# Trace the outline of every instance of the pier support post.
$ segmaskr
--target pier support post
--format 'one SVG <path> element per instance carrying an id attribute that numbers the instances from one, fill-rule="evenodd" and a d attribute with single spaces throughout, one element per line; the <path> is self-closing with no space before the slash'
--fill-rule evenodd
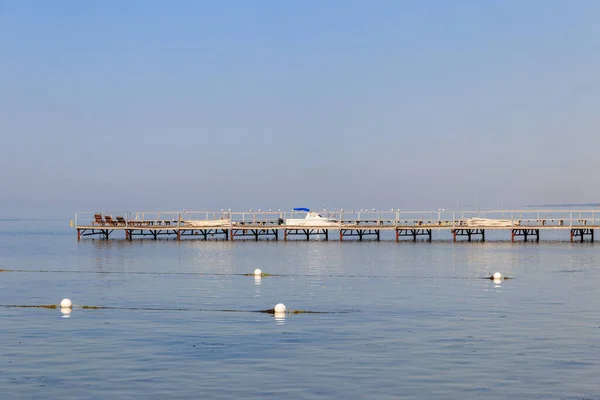
<path id="1" fill-rule="evenodd" d="M 528 241 L 530 236 L 535 236 L 535 241 L 539 243 L 540 237 L 540 230 L 538 229 L 528 229 L 522 228 L 524 229 L 512 229 L 511 232 L 511 240 L 514 244 L 515 240 L 515 236 L 523 236 L 524 240 L 522 241 L 526 242 Z"/>
<path id="2" fill-rule="evenodd" d="M 284 229 L 284 241 L 287 242 L 288 238 L 287 240 L 288 235 L 288 231 L 285 227 Z"/>
<path id="3" fill-rule="evenodd" d="M 401 236 L 404 236 L 412 238 L 412 242 L 416 242 L 418 236 L 426 236 L 427 241 L 431 242 L 432 238 L 432 229 L 411 229 L 407 228 L 407 229 L 396 228 L 396 242 L 399 242 Z M 377 240 L 381 239 L 380 238 L 380 231 L 376 231 L 374 234 L 377 236 Z"/>
<path id="4" fill-rule="evenodd" d="M 590 242 L 594 242 L 594 229 L 576 228 L 578 229 L 571 229 L 571 233 L 570 234 L 571 238 L 571 242 L 573 242 L 575 238 L 575 237 L 579 237 L 580 244 L 581 243 L 585 242 L 585 237 L 586 235 L 590 237 Z"/>
<path id="5" fill-rule="evenodd" d="M 457 236 L 467 236 L 467 241 L 470 242 L 473 240 L 472 236 L 475 235 L 481 235 L 482 241 L 486 240 L 485 239 L 485 230 L 483 229 L 454 229 L 453 231 L 454 239 L 455 243 L 457 240 Z"/>

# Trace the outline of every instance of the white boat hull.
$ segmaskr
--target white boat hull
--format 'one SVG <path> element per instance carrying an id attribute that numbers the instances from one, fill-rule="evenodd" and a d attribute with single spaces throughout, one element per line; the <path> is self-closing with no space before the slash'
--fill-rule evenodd
<path id="1" fill-rule="evenodd" d="M 339 226 L 339 222 L 332 220 L 318 220 L 296 219 L 287 219 L 284 224 L 287 226 Z"/>
<path id="2" fill-rule="evenodd" d="M 217 220 L 188 220 L 183 223 L 187 227 L 191 227 L 195 228 L 196 227 L 200 228 L 205 227 L 228 227 L 232 224 L 230 219 L 221 219 Z"/>
<path id="3" fill-rule="evenodd" d="M 287 226 L 320 226 L 326 226 L 330 227 L 339 226 L 339 222 L 335 220 L 328 218 L 322 216 L 315 212 L 309 212 L 305 218 L 296 218 L 286 219 L 284 223 Z"/>
<path id="4" fill-rule="evenodd" d="M 517 221 L 507 220 L 492 219 L 480 218 L 474 218 L 476 217 L 465 220 L 465 225 L 468 226 L 479 227 L 477 226 L 486 227 L 507 227 L 518 226 L 519 224 Z"/>

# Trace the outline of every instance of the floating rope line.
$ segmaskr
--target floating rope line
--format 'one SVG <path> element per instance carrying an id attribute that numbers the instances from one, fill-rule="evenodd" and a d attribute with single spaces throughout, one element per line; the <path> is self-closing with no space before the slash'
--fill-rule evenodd
<path id="1" fill-rule="evenodd" d="M 354 275 L 316 274 L 275 274 L 263 273 L 259 275 L 256 275 L 252 273 L 218 273 L 196 272 L 157 272 L 135 271 L 104 271 L 74 270 L 39 270 L 17 269 L 0 269 L 0 272 L 38 273 L 48 273 L 101 274 L 143 275 L 187 275 L 210 276 L 234 276 L 269 277 L 353 277 L 376 278 L 389 278 L 389 276 L 375 275 Z"/>
<path id="2" fill-rule="evenodd" d="M 182 308 L 166 308 L 144 307 L 129 307 L 107 306 L 79 305 L 73 305 L 73 309 L 96 310 L 117 310 L 140 311 L 176 311 L 199 312 L 217 312 L 240 313 L 256 313 L 275 314 L 274 308 L 262 310 L 247 310 L 225 309 L 204 309 Z M 286 310 L 285 313 L 290 315 L 299 314 L 344 314 L 358 312 L 358 310 L 334 311 L 291 310 Z M 5 304 L 7 305 L 0 305 L 0 307 L 7 308 L 30 308 L 53 309 L 61 309 L 60 305 L 52 304 L 30 305 Z"/>
<path id="3" fill-rule="evenodd" d="M 214 276 L 227 276 L 264 277 L 307 277 L 340 278 L 381 278 L 404 279 L 457 279 L 461 280 L 476 279 L 493 279 L 493 277 L 459 277 L 437 276 L 399 276 L 377 275 L 351 275 L 329 274 L 274 274 L 264 273 L 257 275 L 250 273 L 239 274 L 231 273 L 216 273 L 194 272 L 155 272 L 133 271 L 91 271 L 85 270 L 81 271 L 73 270 L 37 270 L 15 269 L 0 269 L 0 272 L 35 273 L 63 273 L 86 274 L 107 274 L 124 275 L 178 275 Z M 502 277 L 505 279 L 515 279 L 508 277 Z"/>
<path id="4" fill-rule="evenodd" d="M 36 273 L 70 273 L 79 274 L 77 273 L 86 274 L 112 274 L 135 275 L 190 275 L 213 276 L 256 276 L 253 274 L 245 274 L 223 273 L 188 272 L 158 272 L 136 271 L 100 271 L 78 270 L 40 270 L 18 269 L 0 269 L 0 273 L 3 272 Z M 271 276 L 303 276 L 301 275 L 283 275 L 262 273 L 260 276 L 264 277 Z"/>

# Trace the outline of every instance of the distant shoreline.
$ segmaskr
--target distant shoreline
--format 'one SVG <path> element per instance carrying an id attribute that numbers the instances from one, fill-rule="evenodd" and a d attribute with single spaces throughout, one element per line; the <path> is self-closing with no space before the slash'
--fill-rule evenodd
<path id="1" fill-rule="evenodd" d="M 600 203 L 571 203 L 567 204 L 543 204 L 538 205 L 536 204 L 530 205 L 526 205 L 524 206 L 530 208 L 534 208 L 538 207 L 540 208 L 561 207 L 600 207 Z"/>

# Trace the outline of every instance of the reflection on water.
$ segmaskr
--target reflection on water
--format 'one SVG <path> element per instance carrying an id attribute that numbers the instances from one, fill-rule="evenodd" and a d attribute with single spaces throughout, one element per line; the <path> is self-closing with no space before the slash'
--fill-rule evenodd
<path id="1" fill-rule="evenodd" d="M 254 276 L 255 293 L 254 297 L 256 298 L 260 297 L 261 289 L 261 284 L 262 280 L 261 276 Z"/>
<path id="2" fill-rule="evenodd" d="M 273 316 L 277 326 L 283 326 L 285 323 L 286 313 L 284 312 L 277 312 L 273 314 Z"/>
<path id="3" fill-rule="evenodd" d="M 69 318 L 72 312 L 72 308 L 69 308 L 61 307 L 60 310 L 62 317 L 67 318 Z"/>
<path id="4" fill-rule="evenodd" d="M 54 310 L 25 308 L 0 308 L 3 330 L 0 345 L 0 390 L 5 398 L 198 398 L 198 393 L 207 398 L 396 398 L 598 398 L 597 378 L 600 373 L 600 353 L 596 350 L 600 317 L 600 254 L 594 244 L 546 243 L 404 243 L 268 242 L 116 241 L 84 240 L 78 243 L 72 233 L 36 236 L 30 233 L 3 235 L 0 245 L 1 268 L 58 271 L 86 271 L 90 273 L 1 272 L 0 304 L 53 304 L 68 295 L 75 303 L 119 307 L 115 309 Z M 281 302 L 294 309 L 328 312 L 323 314 L 272 315 L 258 312 Z M 496 271 L 515 279 L 494 281 L 486 278 Z M 270 277 L 248 277 L 258 267 Z M 136 274 L 132 272 L 173 273 L 177 274 Z"/>

